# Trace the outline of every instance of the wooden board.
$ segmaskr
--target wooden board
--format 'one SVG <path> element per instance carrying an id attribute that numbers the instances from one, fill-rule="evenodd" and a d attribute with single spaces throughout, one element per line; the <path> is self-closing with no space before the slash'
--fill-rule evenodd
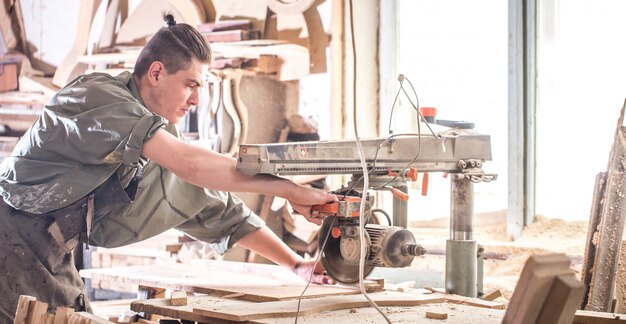
<path id="1" fill-rule="evenodd" d="M 244 307 L 240 305 L 216 305 L 208 307 L 194 308 L 192 312 L 215 318 L 234 321 L 245 321 L 262 319 L 267 318 L 275 318 L 296 317 L 298 306 L 298 300 L 287 300 L 285 301 L 258 303 L 251 304 Z M 354 308 L 369 307 L 370 303 L 361 295 L 350 295 L 346 296 L 329 296 L 321 298 L 307 299 L 303 299 L 300 304 L 300 316 L 327 311 Z M 444 298 L 440 295 L 423 295 L 421 296 L 396 292 L 376 292 L 368 295 L 379 306 L 414 306 L 429 303 L 434 303 L 443 302 Z"/>
<path id="2" fill-rule="evenodd" d="M 187 301 L 187 305 L 181 306 L 172 306 L 168 299 L 160 299 L 138 300 L 131 303 L 130 308 L 136 312 L 143 312 L 165 316 L 177 319 L 183 319 L 191 321 L 195 321 L 201 323 L 212 323 L 214 318 L 193 312 L 193 308 L 204 307 L 211 307 L 215 305 L 225 304 L 234 306 L 235 307 L 246 307 L 253 303 L 248 301 L 227 299 L 213 296 L 188 296 Z"/>
<path id="3" fill-rule="evenodd" d="M 235 262 L 214 261 L 199 265 L 173 264 L 96 269 L 80 270 L 81 277 L 102 280 L 109 280 L 140 285 L 207 294 L 217 296 L 232 294 L 241 294 L 240 299 L 255 301 L 274 301 L 298 298 L 306 286 L 306 282 L 289 271 L 281 267 L 272 265 L 242 264 Z M 356 287 L 334 285 L 333 286 L 309 285 L 304 297 L 357 294 L 360 290 Z"/>
<path id="4" fill-rule="evenodd" d="M 188 306 L 170 306 L 168 299 L 139 300 L 131 303 L 131 309 L 137 312 L 145 312 L 201 322 L 210 322 L 215 319 L 219 319 L 231 321 L 245 321 L 272 318 L 278 318 L 295 317 L 299 300 L 292 300 L 256 303 L 237 300 L 231 300 L 210 296 L 188 296 Z M 346 295 L 342 296 L 331 296 L 303 299 L 300 306 L 300 316 L 328 311 L 353 308 L 370 307 L 369 302 L 361 295 Z M 418 295 L 395 292 L 377 292 L 368 295 L 380 306 L 392 306 L 403 307 L 420 305 L 430 303 L 440 303 L 444 301 L 444 297 L 438 294 L 424 295 Z"/>

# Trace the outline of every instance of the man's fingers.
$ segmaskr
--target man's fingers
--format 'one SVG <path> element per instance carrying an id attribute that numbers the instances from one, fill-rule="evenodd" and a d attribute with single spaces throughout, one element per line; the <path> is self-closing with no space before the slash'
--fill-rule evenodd
<path id="1" fill-rule="evenodd" d="M 312 280 L 313 283 L 320 284 L 325 284 L 334 285 L 335 283 L 335 281 L 331 278 L 325 275 L 319 274 L 314 274 Z"/>

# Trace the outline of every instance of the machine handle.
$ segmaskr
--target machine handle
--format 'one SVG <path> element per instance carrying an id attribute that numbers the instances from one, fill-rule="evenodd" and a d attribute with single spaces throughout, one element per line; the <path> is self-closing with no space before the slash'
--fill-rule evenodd
<path id="1" fill-rule="evenodd" d="M 391 187 L 389 189 L 394 197 L 406 202 L 409 198 L 409 195 L 400 190 L 396 188 Z"/>
<path id="2" fill-rule="evenodd" d="M 332 202 L 328 203 L 319 205 L 312 205 L 311 210 L 314 211 L 331 214 L 337 214 L 339 209 L 339 207 L 338 202 Z"/>

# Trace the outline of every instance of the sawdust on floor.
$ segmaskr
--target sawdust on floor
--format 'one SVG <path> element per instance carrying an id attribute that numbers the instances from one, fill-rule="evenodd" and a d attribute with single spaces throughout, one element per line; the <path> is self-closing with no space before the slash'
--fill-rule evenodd
<path id="1" fill-rule="evenodd" d="M 484 293 L 497 289 L 501 290 L 503 296 L 495 300 L 506 303 L 511 297 L 520 274 L 527 259 L 530 255 L 557 253 L 565 253 L 572 259 L 572 267 L 578 278 L 580 275 L 586 242 L 588 221 L 567 221 L 537 216 L 533 224 L 523 229 L 521 236 L 513 242 L 506 234 L 506 211 L 495 212 L 477 215 L 474 220 L 474 239 L 481 245 L 485 246 L 484 279 Z M 438 219 L 429 221 L 411 222 L 409 227 L 416 237 L 418 243 L 422 244 L 430 251 L 435 251 L 415 261 L 411 266 L 419 269 L 427 268 L 436 269 L 445 269 L 445 258 L 440 251 L 445 251 L 445 242 L 449 236 L 449 219 Z"/>

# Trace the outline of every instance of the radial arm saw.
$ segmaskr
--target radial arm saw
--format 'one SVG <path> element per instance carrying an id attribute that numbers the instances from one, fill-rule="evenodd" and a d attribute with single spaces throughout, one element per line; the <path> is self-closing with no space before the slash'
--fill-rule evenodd
<path id="1" fill-rule="evenodd" d="M 284 176 L 295 175 L 353 175 L 347 187 L 335 191 L 340 201 L 328 206 L 316 206 L 322 211 L 333 214 L 324 220 L 318 237 L 322 255 L 321 260 L 330 276 L 342 283 L 354 283 L 359 281 L 359 261 L 360 253 L 358 205 L 362 199 L 366 199 L 365 220 L 366 251 L 364 276 L 369 274 L 374 267 L 402 267 L 410 265 L 414 257 L 426 253 L 417 243 L 412 233 L 406 229 L 407 219 L 407 204 L 402 195 L 394 195 L 393 227 L 369 223 L 374 199 L 363 188 L 364 176 L 356 141 L 350 140 L 268 144 L 246 144 L 240 146 L 237 169 L 246 175 L 269 174 Z M 407 193 L 407 181 L 416 181 L 416 173 L 443 172 L 448 174 L 451 182 L 451 209 L 450 236 L 446 248 L 446 288 L 449 292 L 472 297 L 480 296 L 482 289 L 482 265 L 472 233 L 473 203 L 473 183 L 496 180 L 496 175 L 482 172 L 483 163 L 491 159 L 490 137 L 465 129 L 451 128 L 439 133 L 398 135 L 385 138 L 361 140 L 364 156 L 367 166 L 370 190 L 394 190 L 400 193 Z"/>

